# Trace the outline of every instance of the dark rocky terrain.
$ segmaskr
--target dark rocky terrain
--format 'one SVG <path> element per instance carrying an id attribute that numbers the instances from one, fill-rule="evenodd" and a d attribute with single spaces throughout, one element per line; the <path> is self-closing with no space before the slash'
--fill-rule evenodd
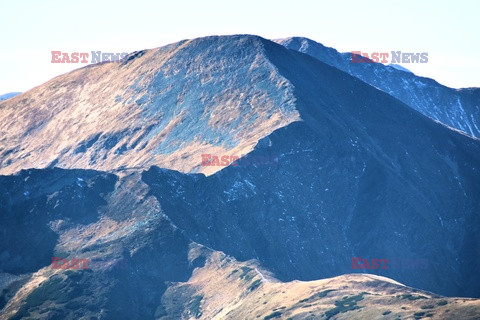
<path id="1" fill-rule="evenodd" d="M 195 39 L 131 55 L 127 61 L 93 65 L 62 76 L 21 95 L 0 103 L 0 119 L 5 122 L 0 140 L 0 218 L 0 319 L 244 319 L 246 314 L 256 314 L 252 318 L 331 319 L 479 318 L 480 308 L 478 299 L 445 298 L 441 296 L 478 298 L 480 290 L 480 215 L 480 140 L 436 122 L 388 94 L 313 57 L 252 35 Z M 245 155 L 237 166 L 201 166 L 202 154 Z M 82 270 L 51 269 L 51 257 L 89 259 L 89 268 Z M 388 269 L 352 270 L 352 257 L 389 260 Z"/>
<path id="2" fill-rule="evenodd" d="M 336 50 L 306 38 L 295 37 L 275 40 L 286 47 L 309 55 L 325 63 L 348 73 L 400 100 L 414 109 L 431 118 L 475 137 L 480 137 L 480 88 L 473 88 L 453 89 L 440 84 L 433 79 L 417 76 L 407 70 L 402 70 L 400 66 L 390 65 L 386 66 L 380 63 L 352 63 L 352 53 L 340 53 Z"/>

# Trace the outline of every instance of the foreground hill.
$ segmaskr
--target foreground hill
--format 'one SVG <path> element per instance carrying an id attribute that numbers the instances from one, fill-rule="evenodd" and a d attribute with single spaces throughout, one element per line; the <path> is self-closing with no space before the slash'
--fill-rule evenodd
<path id="1" fill-rule="evenodd" d="M 447 298 L 408 287 L 387 278 L 366 274 L 350 274 L 322 280 L 306 282 L 296 281 L 284 283 L 262 273 L 263 271 L 254 262 L 240 263 L 223 254 L 216 252 L 209 257 L 205 266 L 195 270 L 189 281 L 176 284 L 168 289 L 162 300 L 166 314 L 158 319 L 187 319 L 191 318 L 202 319 L 287 319 L 295 320 L 306 319 L 363 319 L 367 320 L 380 319 L 478 319 L 478 312 L 480 308 L 480 301 L 475 299 Z"/>
<path id="2" fill-rule="evenodd" d="M 480 312 L 479 299 L 450 298 L 408 287 L 387 278 L 370 274 L 350 274 L 311 282 L 295 281 L 285 283 L 279 280 L 255 259 L 243 263 L 221 252 L 212 250 L 189 239 L 184 231 L 175 226 L 160 203 L 150 193 L 148 187 L 135 172 L 124 172 L 121 177 L 96 171 L 47 169 L 23 171 L 20 175 L 0 178 L 2 190 L 2 225 L 0 319 L 162 319 L 423 319 L 477 319 Z M 52 269 L 51 256 L 67 259 L 89 259 L 87 269 Z"/>

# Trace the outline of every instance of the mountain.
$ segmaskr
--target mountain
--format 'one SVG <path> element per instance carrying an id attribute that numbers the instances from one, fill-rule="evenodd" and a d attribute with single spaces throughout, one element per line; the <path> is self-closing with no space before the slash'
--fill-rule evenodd
<path id="1" fill-rule="evenodd" d="M 297 37 L 282 39 L 275 41 L 290 49 L 302 52 L 350 74 L 375 87 L 389 94 L 430 118 L 441 122 L 451 127 L 462 131 L 474 137 L 480 137 L 480 88 L 454 89 L 442 85 L 431 79 L 417 76 L 407 70 L 399 69 L 399 66 L 390 65 L 386 66 L 380 63 L 352 63 L 352 53 L 340 53 L 336 50 L 306 38 Z"/>
<path id="2" fill-rule="evenodd" d="M 288 318 L 297 319 L 309 319 L 316 316 L 323 319 L 361 319 L 411 317 L 419 320 L 424 316 L 435 319 L 477 319 L 480 300 L 465 298 L 448 298 L 428 292 L 410 288 L 384 277 L 367 274 L 351 274 L 310 282 L 296 281 L 285 283 L 277 279 L 256 260 L 241 262 L 234 258 L 191 241 L 182 230 L 175 226 L 158 201 L 152 195 L 138 172 L 124 172 L 121 176 L 89 170 L 44 169 L 40 170 L 25 170 L 14 176 L 0 177 L 2 224 L 1 283 L 2 287 L 0 299 L 1 319 L 73 319 L 81 316 L 99 319 L 249 319 L 251 314 L 260 319 Z M 88 269 L 51 269 L 51 256 L 72 259 L 89 259 Z"/>
<path id="3" fill-rule="evenodd" d="M 256 36 L 240 35 L 200 38 L 131 54 L 126 61 L 91 65 L 56 78 L 21 95 L 0 103 L 1 134 L 0 199 L 0 319 L 76 319 L 83 317 L 97 319 L 242 319 L 247 315 L 262 319 L 350 318 L 361 319 L 411 317 L 476 319 L 480 313 L 479 299 L 442 297 L 457 296 L 479 298 L 480 141 L 431 119 L 383 91 L 317 59 Z M 205 154 L 244 156 L 229 167 L 201 165 Z M 89 260 L 87 269 L 52 269 L 52 257 Z M 354 269 L 356 258 L 367 260 L 369 269 Z M 386 268 L 374 264 L 384 259 Z M 476 93 L 468 91 L 474 101 Z"/>
<path id="4" fill-rule="evenodd" d="M 8 93 L 0 95 L 0 101 L 8 99 L 18 95 L 22 93 L 20 92 L 12 92 Z"/>
<path id="5" fill-rule="evenodd" d="M 423 318 L 446 319 L 476 319 L 479 301 L 472 299 L 446 298 L 429 293 L 406 287 L 399 283 L 382 277 L 371 275 L 350 274 L 328 279 L 306 282 L 298 281 L 283 283 L 267 275 L 257 266 L 251 262 L 239 263 L 232 258 L 217 252 L 209 256 L 204 267 L 197 269 L 189 282 L 182 282 L 168 289 L 164 297 L 165 314 L 176 319 L 200 317 L 207 319 L 419 319 Z M 180 304 L 174 305 L 175 299 L 181 300 Z"/>
<path id="6" fill-rule="evenodd" d="M 474 234 L 478 224 L 479 158 L 479 142 L 428 119 L 390 96 L 306 55 L 282 49 L 265 41 L 265 51 L 269 59 L 295 88 L 296 104 L 302 119 L 276 131 L 260 141 L 255 150 L 245 158 L 276 158 L 279 166 L 247 166 L 229 167 L 209 177 L 167 173 L 151 169 L 144 174 L 144 180 L 177 226 L 185 230 L 193 240 L 241 259 L 257 258 L 283 281 L 296 279 L 309 280 L 339 275 L 351 271 L 351 257 L 383 258 L 392 259 L 396 257 L 407 260 L 428 259 L 429 271 L 420 271 L 416 268 L 392 269 L 382 274 L 408 285 L 447 295 L 476 295 L 478 262 L 472 252 L 478 253 L 476 246 L 479 240 Z M 445 272 L 440 283 L 436 277 Z"/>
<path id="7" fill-rule="evenodd" d="M 60 76 L 21 95 L 0 103 L 0 121 L 4 124 L 0 130 L 0 174 L 12 174 L 23 168 L 43 168 L 55 166 L 65 168 L 89 168 L 99 170 L 109 170 L 124 167 L 147 168 L 154 165 L 186 172 L 202 172 L 210 174 L 216 171 L 211 167 L 201 167 L 201 154 L 220 154 L 229 153 L 240 155 L 248 153 L 259 140 L 274 130 L 300 119 L 294 105 L 292 88 L 262 53 L 261 42 L 255 38 L 241 37 L 234 41 L 224 41 L 220 38 L 208 38 L 181 42 L 157 49 L 132 53 L 123 62 L 109 63 L 85 67 Z"/>

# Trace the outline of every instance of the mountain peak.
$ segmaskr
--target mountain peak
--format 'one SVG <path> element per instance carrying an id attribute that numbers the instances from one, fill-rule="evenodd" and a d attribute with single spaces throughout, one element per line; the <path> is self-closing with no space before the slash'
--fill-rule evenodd
<path id="1" fill-rule="evenodd" d="M 94 65 L 76 70 L 56 78 L 23 94 L 21 100 L 3 102 L 0 117 L 5 125 L 2 134 L 4 147 L 0 173 L 13 173 L 22 168 L 55 166 L 64 167 L 85 167 L 102 170 L 109 170 L 125 167 L 146 167 L 156 165 L 181 171 L 212 173 L 221 168 L 201 167 L 201 154 L 232 154 L 238 156 L 248 153 L 260 139 L 277 129 L 299 119 L 294 102 L 293 89 L 265 56 L 263 46 L 265 40 L 257 36 L 236 35 L 232 36 L 215 36 L 183 41 L 160 48 L 138 52 L 125 61 Z M 23 142 L 21 150 L 16 147 L 21 138 Z"/>
<path id="2" fill-rule="evenodd" d="M 434 83 L 380 64 L 351 64 L 349 57 L 308 40 L 292 39 L 290 49 L 257 36 L 233 35 L 186 40 L 155 49 L 133 52 L 123 61 L 94 64 L 63 75 L 12 99 L 0 103 L 0 175 L 0 190 L 0 269 L 4 282 L 0 296 L 1 317 L 18 318 L 76 319 L 80 314 L 87 318 L 118 319 L 197 319 L 352 318 L 419 317 L 478 319 L 479 300 L 440 297 L 436 294 L 477 297 L 480 291 L 480 266 L 475 255 L 479 242 L 480 142 L 432 120 L 425 112 L 427 98 L 459 97 L 457 109 L 478 102 L 479 90 L 443 91 Z M 212 165 L 202 164 L 204 155 L 217 156 Z M 405 100 L 411 89 L 423 99 Z M 78 260 L 89 262 L 91 267 L 78 269 Z M 234 165 L 227 165 L 231 157 L 243 157 Z"/>
<path id="3" fill-rule="evenodd" d="M 464 90 L 458 90 L 446 87 L 431 79 L 418 76 L 401 66 L 385 65 L 381 63 L 352 63 L 352 52 L 341 53 L 307 38 L 295 37 L 278 40 L 276 42 L 290 49 L 309 55 L 318 60 L 345 72 L 398 99 L 417 111 L 450 127 L 462 131 L 472 137 L 480 137 L 480 99 L 473 97 L 479 94 L 471 94 Z"/>

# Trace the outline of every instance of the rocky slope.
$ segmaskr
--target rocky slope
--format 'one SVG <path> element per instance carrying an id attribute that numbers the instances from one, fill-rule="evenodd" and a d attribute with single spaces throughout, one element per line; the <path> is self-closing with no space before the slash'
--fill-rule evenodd
<path id="1" fill-rule="evenodd" d="M 292 88 L 265 56 L 261 38 L 236 36 L 228 39 L 213 37 L 185 41 L 157 49 L 133 53 L 122 62 L 105 63 L 88 66 L 58 77 L 21 95 L 0 103 L 0 173 L 7 174 L 16 172 L 20 169 L 53 167 L 109 170 L 124 167 L 146 168 L 156 165 L 185 172 L 214 172 L 213 168 L 201 167 L 201 153 L 232 153 L 240 156 L 251 150 L 258 140 L 274 130 L 299 119 L 298 112 L 295 108 Z"/>
<path id="2" fill-rule="evenodd" d="M 410 288 L 389 279 L 372 275 L 349 274 L 322 280 L 307 282 L 296 281 L 283 283 L 268 275 L 253 262 L 240 263 L 222 253 L 216 252 L 209 256 L 205 266 L 195 270 L 189 281 L 176 284 L 168 289 L 161 302 L 166 306 L 165 315 L 158 319 L 186 319 L 190 318 L 205 319 L 289 319 L 293 320 L 308 319 L 423 319 L 477 319 L 480 303 L 477 299 L 446 298 L 431 293 Z"/>
<path id="3" fill-rule="evenodd" d="M 193 269 L 202 263 L 202 259 L 189 258 L 188 253 L 193 243 L 164 215 L 155 199 L 147 195 L 147 189 L 136 173 L 127 173 L 121 178 L 112 174 L 92 171 L 76 170 L 45 169 L 23 171 L 17 176 L 1 177 L 0 182 L 2 190 L 2 213 L 0 254 L 1 272 L 1 319 L 152 319 L 169 281 L 187 281 Z M 52 269 L 52 256 L 64 259 L 89 259 L 86 269 Z"/>
<path id="4" fill-rule="evenodd" d="M 124 172 L 119 176 L 95 171 L 47 169 L 22 171 L 19 175 L 0 178 L 3 198 L 1 212 L 6 214 L 2 222 L 2 244 L 16 236 L 11 230 L 19 230 L 20 236 L 2 248 L 1 299 L 0 319 L 274 319 L 441 319 L 476 319 L 479 313 L 480 303 L 477 299 L 449 298 L 408 287 L 386 278 L 373 275 L 350 274 L 310 282 L 296 281 L 285 283 L 278 280 L 256 260 L 241 262 L 221 252 L 211 250 L 188 239 L 183 231 L 174 225 L 159 202 L 150 194 L 149 189 L 137 172 Z M 82 270 L 52 269 L 50 255 L 70 259 L 75 258 L 90 259 L 89 268 Z M 18 221 L 18 216 L 24 216 L 26 211 L 25 221 Z"/>
<path id="5" fill-rule="evenodd" d="M 480 190 L 480 142 L 433 122 L 387 95 L 335 69 L 299 53 L 280 49 L 271 43 L 266 52 L 280 72 L 294 85 L 298 111 L 304 121 L 293 123 L 276 131 L 260 141 L 255 150 L 245 158 L 277 158 L 277 165 L 264 165 L 228 167 L 212 176 L 189 175 L 153 169 L 144 174 L 143 178 L 173 221 L 196 241 L 242 259 L 257 258 L 281 279 L 287 281 L 295 279 L 308 280 L 334 276 L 351 271 L 351 257 L 357 257 L 413 260 L 424 259 L 429 261 L 428 270 L 408 267 L 378 272 L 408 285 L 447 295 L 474 295 L 478 293 L 478 244 L 480 240 L 476 234 L 480 209 L 477 196 Z M 444 274 L 442 281 L 438 281 L 439 274 Z"/>
<path id="6" fill-rule="evenodd" d="M 184 231 L 175 226 L 158 201 L 149 194 L 148 187 L 136 172 L 124 172 L 119 176 L 94 171 L 48 169 L 23 171 L 17 176 L 0 178 L 0 185 L 11 191 L 2 200 L 1 213 L 8 213 L 2 224 L 2 244 L 16 235 L 10 234 L 15 226 L 21 235 L 2 249 L 1 304 L 0 319 L 276 319 L 477 319 L 480 308 L 479 299 L 450 298 L 408 287 L 387 278 L 370 274 L 348 274 L 328 279 L 306 282 L 301 281 L 283 282 L 279 280 L 256 260 L 241 262 L 232 257 L 189 240 Z M 88 268 L 75 270 L 52 269 L 50 255 L 69 259 L 76 258 L 89 259 Z M 27 223 L 14 218 L 29 212 Z M 33 226 L 50 227 L 32 233 Z M 29 229 L 22 229 L 25 224 L 31 224 Z"/>
<path id="7" fill-rule="evenodd" d="M 479 297 L 480 141 L 432 120 L 388 94 L 310 56 L 255 36 L 233 36 L 196 39 L 130 55 L 127 61 L 93 65 L 62 76 L 21 95 L 0 103 L 0 118 L 5 125 L 0 136 L 0 192 L 0 319 L 131 319 L 250 318 L 310 318 L 401 319 L 429 317 L 475 319 L 480 313 L 477 299 L 445 298 L 438 295 Z M 201 166 L 202 154 L 237 155 L 249 152 L 236 166 Z M 90 259 L 88 269 L 51 269 L 51 258 Z M 352 269 L 352 258 L 389 260 L 387 268 Z"/>
<path id="8" fill-rule="evenodd" d="M 454 89 L 442 85 L 431 79 L 417 76 L 412 73 L 401 69 L 397 66 L 388 66 L 378 63 L 352 63 L 352 53 L 340 53 L 336 50 L 306 38 L 296 37 L 277 40 L 276 41 L 286 47 L 309 55 L 325 63 L 344 71 L 389 94 L 427 116 L 475 137 L 480 137 L 480 88 Z"/>

